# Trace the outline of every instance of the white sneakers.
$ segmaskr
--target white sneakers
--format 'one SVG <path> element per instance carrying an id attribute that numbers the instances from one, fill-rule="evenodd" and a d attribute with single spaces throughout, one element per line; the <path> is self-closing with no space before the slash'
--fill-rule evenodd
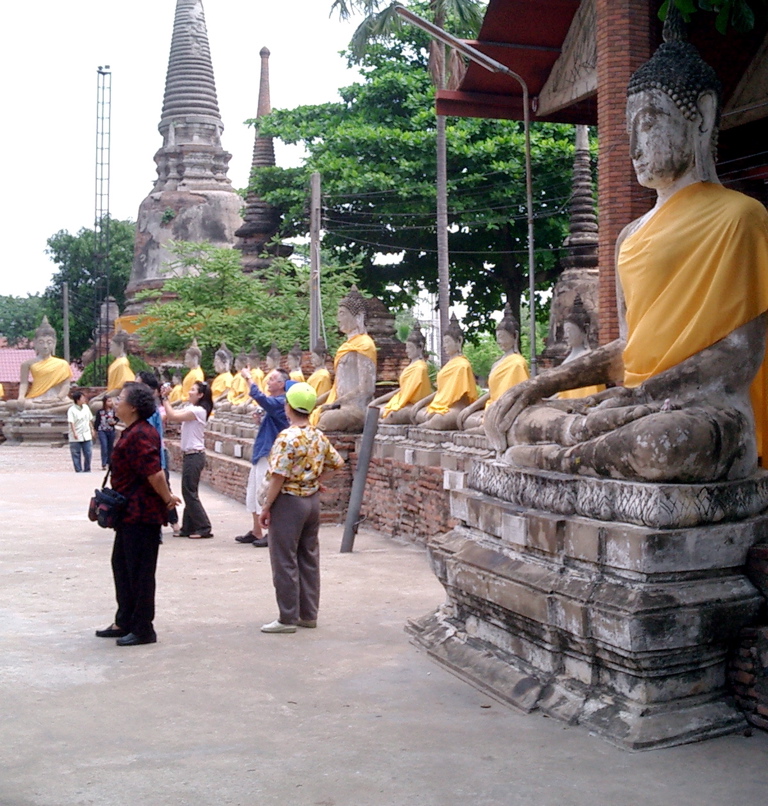
<path id="1" fill-rule="evenodd" d="M 266 633 L 295 633 L 298 627 L 294 624 L 282 624 L 279 620 L 275 620 L 267 624 L 264 624 L 261 628 L 261 632 Z"/>

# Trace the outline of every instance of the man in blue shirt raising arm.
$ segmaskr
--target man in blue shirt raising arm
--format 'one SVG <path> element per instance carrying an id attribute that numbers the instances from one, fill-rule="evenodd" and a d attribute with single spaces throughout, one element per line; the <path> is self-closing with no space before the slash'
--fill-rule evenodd
<path id="1" fill-rule="evenodd" d="M 250 543 L 256 547 L 267 547 L 267 538 L 263 535 L 259 520 L 261 507 L 258 501 L 258 495 L 268 468 L 268 456 L 278 433 L 289 426 L 285 412 L 285 386 L 289 378 L 288 372 L 280 367 L 271 371 L 265 381 L 268 394 L 264 394 L 252 380 L 249 368 L 242 368 L 241 375 L 251 383 L 249 395 L 264 411 L 254 443 L 252 455 L 252 465 L 249 476 L 246 494 L 246 509 L 252 514 L 253 524 L 250 531 L 235 538 L 239 543 Z"/>

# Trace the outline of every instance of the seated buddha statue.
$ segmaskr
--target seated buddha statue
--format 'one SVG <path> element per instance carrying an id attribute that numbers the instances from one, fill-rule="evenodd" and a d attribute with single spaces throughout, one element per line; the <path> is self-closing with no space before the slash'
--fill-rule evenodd
<path id="1" fill-rule="evenodd" d="M 332 381 L 330 373 L 326 366 L 328 351 L 324 340 L 321 337 L 313 346 L 311 352 L 311 359 L 314 370 L 307 381 L 315 390 L 318 397 L 329 392 L 332 386 Z"/>
<path id="2" fill-rule="evenodd" d="M 243 352 L 234 357 L 234 372 L 231 383 L 226 395 L 214 404 L 216 411 L 240 413 L 245 413 L 247 408 L 251 403 L 249 392 L 250 384 L 240 373 L 244 368 L 250 370 L 250 357 Z"/>
<path id="3" fill-rule="evenodd" d="M 399 384 L 397 389 L 372 401 L 371 406 L 380 407 L 380 417 L 388 424 L 400 425 L 410 423 L 413 406 L 432 392 L 425 355 L 425 340 L 418 321 L 408 336 L 405 343 L 406 353 L 410 363 L 404 368 L 399 377 Z"/>
<path id="4" fill-rule="evenodd" d="M 53 414 L 66 413 L 72 402 L 68 397 L 72 375 L 71 368 L 65 360 L 55 357 L 56 343 L 56 334 L 45 315 L 35 334 L 33 345 L 35 356 L 20 366 L 20 383 L 17 401 L 7 401 L 6 406 L 10 411 L 36 411 Z"/>
<path id="5" fill-rule="evenodd" d="M 183 389 L 181 379 L 181 375 L 178 373 L 173 373 L 171 380 L 172 387 L 168 397 L 169 402 L 172 404 L 177 402 L 183 399 Z"/>
<path id="6" fill-rule="evenodd" d="M 377 363 L 377 352 L 375 344 L 367 332 L 365 322 L 365 300 L 354 285 L 340 301 L 336 317 L 340 331 L 348 337 L 339 348 L 334 359 L 334 378 L 332 386 L 328 393 L 318 399 L 318 403 L 309 420 L 324 431 L 361 432 L 364 424 L 366 410 L 375 390 Z"/>
<path id="7" fill-rule="evenodd" d="M 287 355 L 286 360 L 287 367 L 291 381 L 304 382 L 305 378 L 301 367 L 303 356 L 303 352 L 299 341 L 296 341 L 294 345 Z"/>
<path id="8" fill-rule="evenodd" d="M 458 429 L 458 414 L 477 399 L 477 386 L 472 368 L 469 361 L 462 353 L 463 334 L 454 313 L 448 328 L 443 337 L 443 348 L 448 359 L 438 374 L 436 380 L 437 390 L 413 405 L 411 412 L 411 422 L 427 429 L 448 431 Z"/>
<path id="9" fill-rule="evenodd" d="M 493 365 L 488 377 L 489 391 L 461 412 L 458 418 L 458 428 L 470 432 L 483 433 L 482 426 L 485 413 L 506 390 L 529 378 L 528 362 L 519 352 L 519 325 L 512 312 L 510 305 L 506 303 L 503 316 L 496 329 L 496 341 L 503 354 Z"/>
<path id="10" fill-rule="evenodd" d="M 271 371 L 281 366 L 282 358 L 282 354 L 274 341 L 265 356 L 265 370 L 263 374 L 262 384 L 258 384 L 264 393 L 266 394 L 264 381 Z"/>
<path id="11" fill-rule="evenodd" d="M 617 242 L 617 297 L 621 337 L 508 390 L 488 414 L 485 425 L 490 444 L 512 465 L 637 481 L 693 483 L 741 479 L 755 472 L 765 437 L 766 394 L 764 370 L 768 295 L 768 212 L 758 201 L 720 185 L 714 164 L 721 84 L 686 38 L 680 17 L 671 3 L 662 44 L 650 60 L 634 73 L 628 87 L 627 114 L 630 154 L 639 183 L 656 191 L 654 207 L 623 230 Z M 542 401 L 559 391 L 611 382 L 619 385 L 595 395 L 575 400 Z"/>
<path id="12" fill-rule="evenodd" d="M 589 333 L 591 322 L 590 317 L 579 294 L 577 294 L 571 309 L 563 321 L 563 335 L 569 350 L 562 363 L 567 363 L 583 356 L 592 350 L 589 340 Z M 575 399 L 593 395 L 605 390 L 605 384 L 601 384 L 558 392 L 557 399 Z"/>
<path id="13" fill-rule="evenodd" d="M 194 383 L 205 380 L 204 373 L 200 365 L 202 354 L 195 338 L 185 353 L 184 364 L 189 369 L 182 382 L 182 395 L 181 400 L 173 404 L 173 408 L 179 408 L 185 406 L 188 402 L 188 395 L 191 388 Z"/>
<path id="14" fill-rule="evenodd" d="M 223 342 L 214 355 L 214 369 L 217 374 L 211 383 L 211 390 L 214 406 L 219 402 L 226 401 L 233 382 L 232 367 L 233 354 L 226 346 Z"/>
<path id="15" fill-rule="evenodd" d="M 94 413 L 102 408 L 104 397 L 117 397 L 120 393 L 124 384 L 135 380 L 135 375 L 130 366 L 127 351 L 129 335 L 125 330 L 119 330 L 111 337 L 109 350 L 113 358 L 108 369 L 107 388 L 104 392 L 90 399 L 89 405 Z"/>

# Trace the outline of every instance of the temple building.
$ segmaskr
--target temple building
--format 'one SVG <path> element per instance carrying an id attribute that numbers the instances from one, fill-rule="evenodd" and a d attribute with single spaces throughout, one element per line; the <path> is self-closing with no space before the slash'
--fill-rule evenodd
<path id="1" fill-rule="evenodd" d="M 139 207 L 134 257 L 130 279 L 126 292 L 126 315 L 140 314 L 145 304 L 135 300 L 138 291 L 161 289 L 166 277 L 165 272 L 171 257 L 166 245 L 173 240 L 208 241 L 216 246 L 227 247 L 234 245 L 236 231 L 242 222 L 240 214 L 242 199 L 233 187 L 227 173 L 231 155 L 224 150 L 221 143 L 223 125 L 219 110 L 202 0 L 177 0 L 173 33 L 159 130 L 164 142 L 154 157 L 157 167 L 157 178 L 152 190 Z"/>

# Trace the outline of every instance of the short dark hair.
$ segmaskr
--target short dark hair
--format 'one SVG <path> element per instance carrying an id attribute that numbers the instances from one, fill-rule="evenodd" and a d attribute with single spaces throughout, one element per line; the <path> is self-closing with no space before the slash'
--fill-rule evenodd
<path id="1" fill-rule="evenodd" d="M 77 404 L 79 400 L 83 397 L 84 397 L 84 393 L 79 390 L 77 390 L 72 392 L 71 396 L 74 403 Z"/>
<path id="2" fill-rule="evenodd" d="M 146 384 L 138 382 L 129 382 L 124 385 L 123 390 L 125 393 L 125 402 L 130 406 L 135 409 L 139 419 L 146 420 L 150 418 L 156 411 L 156 403 L 154 395 L 152 391 Z"/>
<path id="3" fill-rule="evenodd" d="M 157 376 L 154 372 L 146 370 L 142 370 L 137 373 L 137 379 L 154 391 L 159 390 L 160 386 Z"/>

